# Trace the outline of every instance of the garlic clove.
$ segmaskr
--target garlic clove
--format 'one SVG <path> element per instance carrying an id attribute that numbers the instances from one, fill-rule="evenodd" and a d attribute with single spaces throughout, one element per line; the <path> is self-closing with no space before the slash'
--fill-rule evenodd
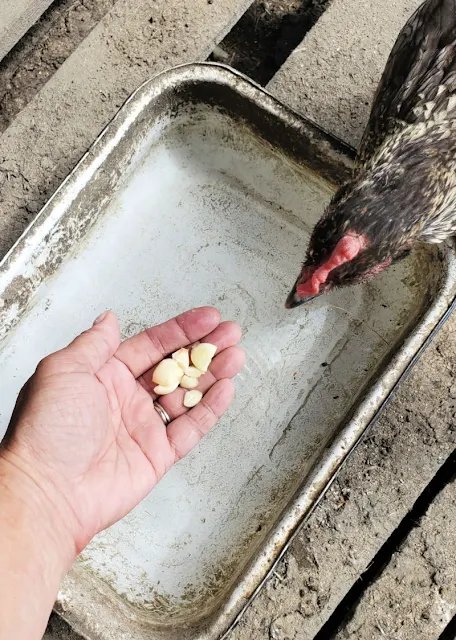
<path id="1" fill-rule="evenodd" d="M 190 363 L 189 350 L 185 348 L 182 348 L 172 354 L 172 358 L 181 368 L 184 372 L 188 368 Z"/>
<path id="2" fill-rule="evenodd" d="M 180 385 L 180 386 L 185 389 L 194 389 L 198 384 L 198 380 L 197 378 L 193 378 L 186 375 L 185 374 L 181 380 Z"/>
<path id="3" fill-rule="evenodd" d="M 187 391 L 187 392 L 184 397 L 184 406 L 188 408 L 191 408 L 197 405 L 201 400 L 203 396 L 202 392 L 198 390 L 190 390 L 192 391 Z"/>
<path id="4" fill-rule="evenodd" d="M 201 343 L 192 349 L 191 354 L 191 359 L 193 364 L 199 369 L 204 372 L 206 372 L 216 352 L 217 348 L 216 346 L 209 343 Z"/>
<path id="5" fill-rule="evenodd" d="M 191 378 L 199 378 L 203 373 L 201 370 L 194 366 L 188 366 L 184 371 L 185 375 Z"/>
<path id="6" fill-rule="evenodd" d="M 183 375 L 183 371 L 177 362 L 171 359 L 165 359 L 160 362 L 153 373 L 152 379 L 155 384 L 163 386 L 171 386 L 175 384 L 178 385 Z"/>
<path id="7" fill-rule="evenodd" d="M 166 395 L 171 393 L 177 389 L 179 385 L 178 381 L 177 383 L 176 383 L 172 385 L 159 385 L 154 388 L 154 392 L 158 395 Z"/>

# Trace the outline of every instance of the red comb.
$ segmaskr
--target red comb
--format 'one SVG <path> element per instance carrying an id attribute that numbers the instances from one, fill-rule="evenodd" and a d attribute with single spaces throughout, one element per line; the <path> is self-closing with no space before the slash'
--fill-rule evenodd
<path id="1" fill-rule="evenodd" d="M 369 245 L 365 236 L 357 234 L 348 234 L 341 238 L 338 242 L 327 262 L 314 271 L 310 279 L 297 286 L 297 294 L 301 297 L 305 297 L 318 294 L 321 285 L 325 283 L 331 271 L 354 258 L 364 249 Z"/>

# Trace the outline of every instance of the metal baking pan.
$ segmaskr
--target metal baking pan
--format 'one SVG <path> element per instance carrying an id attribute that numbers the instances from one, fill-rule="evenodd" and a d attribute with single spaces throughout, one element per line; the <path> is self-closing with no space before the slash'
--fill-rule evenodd
<path id="1" fill-rule="evenodd" d="M 41 357 L 65 344 L 107 307 L 117 311 L 125 337 L 192 306 L 212 303 L 243 326 L 247 365 L 237 382 L 237 397 L 230 411 L 190 456 L 176 466 L 157 487 L 127 518 L 97 537 L 77 561 L 61 589 L 56 608 L 83 636 L 93 639 L 209 640 L 221 637 L 241 613 L 414 358 L 445 317 L 456 291 L 454 254 L 450 248 L 418 247 L 412 256 L 368 284 L 337 292 L 291 312 L 284 309 L 284 301 L 303 257 L 310 230 L 351 165 L 348 148 L 298 116 L 246 78 L 217 64 L 181 66 L 147 82 L 131 97 L 0 265 L 0 337 L 1 381 L 0 435 L 4 432 L 18 391 Z"/>

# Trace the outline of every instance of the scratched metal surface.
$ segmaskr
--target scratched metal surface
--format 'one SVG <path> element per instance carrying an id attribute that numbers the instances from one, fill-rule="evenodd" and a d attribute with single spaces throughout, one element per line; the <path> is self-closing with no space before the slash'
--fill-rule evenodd
<path id="1" fill-rule="evenodd" d="M 200 640 L 220 637 L 246 605 L 298 526 L 310 511 L 407 366 L 446 311 L 455 293 L 455 263 L 452 250 L 424 247 L 368 285 L 341 291 L 291 313 L 282 304 L 302 259 L 310 230 L 350 166 L 344 147 L 293 114 L 248 80 L 217 65 L 190 65 L 163 74 L 139 88 L 0 266 L 0 350 L 1 382 L 0 435 L 5 429 L 18 391 L 41 357 L 65 344 L 107 307 L 118 313 L 124 337 L 195 305 L 213 304 L 242 325 L 248 365 L 237 381 L 237 397 L 230 411 L 192 454 L 182 461 L 126 519 L 98 536 L 81 556 L 62 587 L 57 608 L 85 637 L 109 639 L 147 638 Z"/>

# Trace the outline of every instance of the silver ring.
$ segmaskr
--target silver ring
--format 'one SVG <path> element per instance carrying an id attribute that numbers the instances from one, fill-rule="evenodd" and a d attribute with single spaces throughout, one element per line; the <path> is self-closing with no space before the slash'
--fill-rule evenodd
<path id="1" fill-rule="evenodd" d="M 157 412 L 162 419 L 164 423 L 165 427 L 166 426 L 171 422 L 171 418 L 159 402 L 155 401 L 154 403 L 154 407 Z"/>

